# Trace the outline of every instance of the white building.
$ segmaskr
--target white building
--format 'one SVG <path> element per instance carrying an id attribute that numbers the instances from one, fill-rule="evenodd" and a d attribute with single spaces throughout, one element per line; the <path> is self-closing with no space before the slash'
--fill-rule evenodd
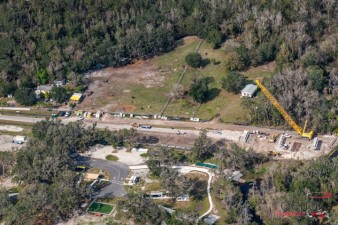
<path id="1" fill-rule="evenodd" d="M 248 84 L 248 86 L 247 84 L 243 90 L 242 88 L 241 95 L 243 97 L 253 97 L 254 93 L 255 94 L 257 90 L 257 86 L 252 84 Z"/>

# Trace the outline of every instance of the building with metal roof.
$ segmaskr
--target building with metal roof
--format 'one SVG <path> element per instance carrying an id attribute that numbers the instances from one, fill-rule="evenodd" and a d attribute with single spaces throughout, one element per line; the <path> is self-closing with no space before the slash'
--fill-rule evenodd
<path id="1" fill-rule="evenodd" d="M 243 90 L 242 88 L 241 95 L 243 97 L 254 97 L 252 96 L 256 93 L 257 89 L 257 86 L 253 84 L 248 84 L 248 86 L 247 84 Z"/>

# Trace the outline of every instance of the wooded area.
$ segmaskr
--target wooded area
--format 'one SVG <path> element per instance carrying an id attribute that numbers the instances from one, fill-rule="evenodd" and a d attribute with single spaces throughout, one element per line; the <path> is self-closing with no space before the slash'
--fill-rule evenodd
<path id="1" fill-rule="evenodd" d="M 57 78 L 67 78 L 74 86 L 78 85 L 84 72 L 108 66 L 122 66 L 136 59 L 147 58 L 171 50 L 178 44 L 175 40 L 190 35 L 197 35 L 213 45 L 214 49 L 220 46 L 225 40 L 237 39 L 225 60 L 225 70 L 241 70 L 276 59 L 279 72 L 273 80 L 271 87 L 278 86 L 281 78 L 286 73 L 293 73 L 296 77 L 299 73 L 306 74 L 305 81 L 313 84 L 311 88 L 318 92 L 317 94 L 308 88 L 293 91 L 289 87 L 273 92 L 284 107 L 292 107 L 291 114 L 299 122 L 303 123 L 305 119 L 315 119 L 309 125 L 320 131 L 330 132 L 338 125 L 335 119 L 337 104 L 337 71 L 332 69 L 337 63 L 337 4 L 335 0 L 275 1 L 245 1 L 215 0 L 211 1 L 195 0 L 170 0 L 118 1 L 114 0 L 46 1 L 39 0 L 23 1 L 8 0 L 0 2 L 0 96 L 12 95 L 19 86 L 19 94 L 31 92 L 25 88 L 33 88 L 39 84 L 49 83 Z M 251 118 L 253 122 L 279 124 L 283 122 L 270 106 L 259 105 L 262 116 Z M 300 92 L 305 100 L 305 105 L 295 98 L 286 102 L 281 97 L 296 93 L 292 92 Z M 28 103 L 34 102 L 33 97 Z M 315 95 L 320 95 L 311 99 Z"/>

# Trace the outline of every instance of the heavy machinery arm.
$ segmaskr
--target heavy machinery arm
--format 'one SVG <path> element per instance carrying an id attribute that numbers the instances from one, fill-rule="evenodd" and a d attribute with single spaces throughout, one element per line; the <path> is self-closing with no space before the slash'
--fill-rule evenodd
<path id="1" fill-rule="evenodd" d="M 307 133 L 305 132 L 305 128 L 303 129 L 297 124 L 296 123 L 285 110 L 272 95 L 259 80 L 255 80 L 256 83 L 261 90 L 264 94 L 270 101 L 281 114 L 284 118 L 293 128 L 297 133 L 303 137 L 308 137 L 306 138 L 312 139 L 313 135 L 313 131 L 311 131 Z"/>

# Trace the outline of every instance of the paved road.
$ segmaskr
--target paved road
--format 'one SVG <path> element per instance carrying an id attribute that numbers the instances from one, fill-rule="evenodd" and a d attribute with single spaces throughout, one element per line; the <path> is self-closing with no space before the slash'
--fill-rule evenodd
<path id="1" fill-rule="evenodd" d="M 111 177 L 110 182 L 110 184 L 100 191 L 100 193 L 94 197 L 103 198 L 116 196 L 114 197 L 122 197 L 127 195 L 127 193 L 124 188 L 123 186 L 123 182 L 128 175 L 129 171 L 129 167 L 125 164 L 118 162 L 116 162 L 105 160 L 90 158 L 86 160 L 81 159 L 81 162 L 95 168 L 98 168 L 109 172 Z"/>
<path id="2" fill-rule="evenodd" d="M 0 114 L 0 120 L 13 121 L 19 122 L 34 123 L 44 120 L 44 118 L 24 117 L 26 116 L 9 116 Z"/>

